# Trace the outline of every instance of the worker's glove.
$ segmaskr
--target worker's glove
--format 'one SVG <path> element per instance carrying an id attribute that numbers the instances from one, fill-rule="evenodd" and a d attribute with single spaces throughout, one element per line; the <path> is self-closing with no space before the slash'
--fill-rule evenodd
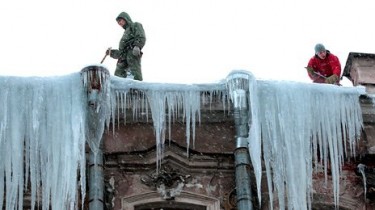
<path id="1" fill-rule="evenodd" d="M 312 67 L 305 67 L 310 75 L 314 75 L 314 71 Z"/>
<path id="2" fill-rule="evenodd" d="M 139 57 L 141 53 L 141 52 L 140 48 L 137 46 L 135 46 L 132 51 L 132 54 L 135 56 Z"/>
<path id="3" fill-rule="evenodd" d="M 340 78 L 336 75 L 334 74 L 325 79 L 325 82 L 329 84 L 335 84 L 338 80 Z"/>

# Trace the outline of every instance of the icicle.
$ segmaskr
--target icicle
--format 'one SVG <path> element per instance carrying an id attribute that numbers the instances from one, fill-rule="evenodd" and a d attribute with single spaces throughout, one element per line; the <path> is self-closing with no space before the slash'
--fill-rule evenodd
<path id="1" fill-rule="evenodd" d="M 139 117 L 146 117 L 146 122 L 148 119 L 149 107 L 150 109 L 156 137 L 157 153 L 157 166 L 158 168 L 162 158 L 166 131 L 168 128 L 168 136 L 171 140 L 172 133 L 171 126 L 174 121 L 181 118 L 186 123 L 186 133 L 187 155 L 190 147 L 190 138 L 192 137 L 193 147 L 195 143 L 195 125 L 200 122 L 201 114 L 200 116 L 201 93 L 205 91 L 225 91 L 224 84 L 211 84 L 191 85 L 169 84 L 163 84 L 147 83 L 131 80 L 112 78 L 111 83 L 111 90 L 112 88 L 111 99 L 112 104 L 111 107 L 111 113 L 112 122 L 115 122 L 116 116 L 119 123 L 119 114 L 122 112 L 126 113 L 126 110 L 132 109 L 133 113 L 133 120 L 137 121 Z M 128 93 L 131 90 L 137 90 L 137 92 Z M 125 100 L 121 99 L 123 94 L 125 95 Z M 127 98 L 126 94 L 132 95 Z M 126 116 L 124 114 L 124 120 L 126 120 Z"/>
<path id="2" fill-rule="evenodd" d="M 87 141 L 91 149 L 95 154 L 98 153 L 106 121 L 109 121 L 110 117 L 110 109 L 111 105 L 110 100 L 110 91 L 109 74 L 108 70 L 99 66 L 89 66 L 84 68 L 81 72 L 83 80 L 83 84 L 87 91 L 87 95 L 88 103 L 87 112 L 88 120 L 86 124 Z"/>
<path id="3" fill-rule="evenodd" d="M 342 128 L 347 128 L 349 142 L 352 146 L 360 136 L 362 121 L 359 103 L 359 95 L 365 92 L 360 88 L 347 88 L 329 85 L 305 84 L 291 82 L 271 81 L 258 81 L 258 94 L 260 107 L 258 115 L 260 120 L 264 156 L 271 201 L 273 200 L 273 189 L 278 194 L 279 209 L 305 209 L 311 206 L 312 176 L 312 165 L 313 159 L 317 163 L 317 152 L 319 148 L 320 158 L 323 163 L 326 176 L 328 161 L 332 171 L 332 179 L 335 204 L 339 203 L 339 178 L 344 157 L 344 148 L 345 140 L 342 134 Z M 335 107 L 330 110 L 326 107 Z"/>
<path id="4" fill-rule="evenodd" d="M 250 106 L 249 129 L 249 152 L 254 170 L 254 173 L 256 177 L 257 190 L 258 198 L 259 203 L 261 203 L 261 189 L 262 167 L 262 163 L 261 159 L 262 155 L 261 148 L 261 136 L 259 118 L 259 99 L 257 94 L 258 92 L 257 87 L 257 83 L 254 77 L 252 75 L 249 79 L 248 93 L 249 91 L 248 103 Z"/>
<path id="5" fill-rule="evenodd" d="M 1 160 L 0 167 L 0 198 L 1 202 L 6 194 L 6 204 L 1 203 L 1 209 L 23 209 L 23 194 L 27 187 L 31 189 L 31 203 L 33 210 L 37 205 L 41 205 L 43 209 L 69 209 L 72 204 L 77 205 L 78 184 L 74 180 L 78 180 L 77 168 L 80 168 L 80 175 L 85 177 L 85 166 L 84 149 L 85 141 L 84 134 L 85 118 L 83 102 L 84 96 L 83 86 L 79 74 L 75 74 L 64 77 L 36 78 L 0 77 L 0 83 L 5 86 L 0 91 L 2 100 L 0 112 L 0 149 L 0 156 Z M 82 196 L 84 196 L 85 184 L 81 181 Z M 40 198 L 44 200 L 39 203 Z"/>
<path id="6" fill-rule="evenodd" d="M 357 166 L 358 172 L 362 173 L 361 174 L 363 179 L 364 189 L 364 199 L 366 202 L 367 194 L 367 182 L 365 172 L 366 166 L 364 164 L 360 164 Z"/>
<path id="7" fill-rule="evenodd" d="M 165 132 L 167 127 L 166 125 L 168 122 L 168 128 L 172 127 L 171 126 L 171 119 L 178 118 L 176 117 L 182 116 L 186 123 L 186 135 L 187 149 L 189 149 L 190 141 L 190 135 L 191 125 L 193 125 L 193 137 L 195 133 L 195 125 L 196 119 L 195 117 L 200 107 L 199 92 L 193 91 L 188 91 L 184 93 L 181 93 L 173 91 L 168 91 L 150 90 L 146 92 L 151 110 L 152 116 L 155 132 L 156 137 L 157 153 L 157 159 L 160 163 L 163 155 L 163 151 L 165 140 Z M 166 112 L 171 116 L 166 117 Z M 169 120 L 167 123 L 167 119 Z"/>

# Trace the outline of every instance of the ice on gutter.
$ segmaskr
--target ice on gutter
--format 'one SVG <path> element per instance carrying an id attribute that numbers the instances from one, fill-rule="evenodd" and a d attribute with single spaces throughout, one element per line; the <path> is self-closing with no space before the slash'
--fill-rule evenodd
<path id="1" fill-rule="evenodd" d="M 100 107 L 98 111 L 102 110 L 100 123 L 118 123 L 119 116 L 125 109 L 132 109 L 134 120 L 150 110 L 158 148 L 158 159 L 161 160 L 166 132 L 171 135 L 170 123 L 177 117 L 183 117 L 186 124 L 186 142 L 189 149 L 191 138 L 194 145 L 195 135 L 195 127 L 200 121 L 201 102 L 211 102 L 213 95 L 221 96 L 225 110 L 230 110 L 230 98 L 233 90 L 239 87 L 248 90 L 249 102 L 251 110 L 249 138 L 249 150 L 257 181 L 259 199 L 262 164 L 264 160 L 271 201 L 274 193 L 278 198 L 281 209 L 307 209 L 311 202 L 313 164 L 331 165 L 335 201 L 338 205 L 339 189 L 339 179 L 343 162 L 345 156 L 355 155 L 355 149 L 362 125 L 362 117 L 358 97 L 366 92 L 363 87 L 341 87 L 330 85 L 311 84 L 285 81 L 276 81 L 256 80 L 251 73 L 244 71 L 233 71 L 225 81 L 211 84 L 167 84 L 140 82 L 111 76 L 105 95 L 101 95 Z M 42 205 L 45 210 L 49 205 L 54 209 L 72 209 L 77 203 L 77 179 L 81 182 L 81 191 L 85 193 L 85 147 L 87 119 L 87 93 L 85 88 L 90 80 L 88 75 L 84 78 L 77 73 L 63 77 L 36 78 L 0 77 L 0 82 L 3 87 L 0 91 L 0 156 L 1 160 L 0 165 L 0 203 L 2 208 L 4 195 L 6 200 L 5 209 L 14 209 L 23 205 L 23 193 L 26 188 L 31 190 L 32 205 L 35 205 L 38 198 L 43 197 Z M 99 142 L 91 142 L 92 149 L 96 150 Z M 245 75 L 237 80 L 238 74 Z"/>
<path id="2" fill-rule="evenodd" d="M 278 81 L 258 81 L 258 97 L 259 111 L 258 115 L 260 124 L 264 161 L 266 169 L 269 191 L 276 192 L 279 202 L 280 209 L 305 209 L 311 205 L 312 183 L 313 165 L 323 165 L 326 179 L 328 162 L 331 167 L 334 198 L 337 206 L 339 202 L 339 181 L 345 156 L 355 155 L 356 145 L 361 133 L 362 123 L 362 115 L 358 97 L 366 92 L 363 87 L 350 88 L 323 84 L 302 84 L 294 82 Z M 269 200 L 273 200 L 272 193 Z"/>
<path id="3" fill-rule="evenodd" d="M 10 210 L 23 208 L 24 193 L 30 189 L 31 207 L 33 210 L 37 204 L 43 207 L 42 209 L 71 209 L 76 203 L 80 185 L 83 197 L 85 191 L 85 129 L 86 124 L 85 97 L 80 74 L 67 75 L 69 76 L 44 78 L 32 77 L 0 77 L 1 88 L 0 93 L 0 130 L 0 209 Z M 3 201 L 5 195 L 5 203 Z"/>

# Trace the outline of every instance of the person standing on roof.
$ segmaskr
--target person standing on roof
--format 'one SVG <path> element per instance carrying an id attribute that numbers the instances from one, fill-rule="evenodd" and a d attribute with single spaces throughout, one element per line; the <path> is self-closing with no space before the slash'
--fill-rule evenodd
<path id="1" fill-rule="evenodd" d="M 311 78 L 314 83 L 319 83 L 338 84 L 341 73 L 341 65 L 339 60 L 338 57 L 333 54 L 328 50 L 327 51 L 323 44 L 317 43 L 319 44 L 316 44 L 314 49 L 315 51 L 315 55 L 309 60 L 308 65 L 306 68 L 308 72 L 309 77 Z"/>
<path id="2" fill-rule="evenodd" d="M 133 22 L 130 17 L 126 12 L 121 12 L 116 19 L 117 23 L 125 30 L 119 44 L 119 49 L 113 49 L 109 48 L 106 52 L 106 54 L 115 59 L 118 59 L 116 69 L 114 74 L 117 76 L 126 78 L 126 77 L 141 81 L 143 80 L 142 76 L 141 65 L 141 59 L 143 52 L 141 51 L 145 44 L 146 38 L 144 30 L 142 24 L 137 22 Z"/>

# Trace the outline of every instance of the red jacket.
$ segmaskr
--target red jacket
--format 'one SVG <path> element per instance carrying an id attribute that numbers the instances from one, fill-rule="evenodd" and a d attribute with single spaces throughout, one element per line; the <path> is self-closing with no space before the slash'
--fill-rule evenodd
<path id="1" fill-rule="evenodd" d="M 334 74 L 336 74 L 339 78 L 341 74 L 341 65 L 339 60 L 338 57 L 331 53 L 327 50 L 327 54 L 325 59 L 321 59 L 316 55 L 313 56 L 310 60 L 307 67 L 311 67 L 315 70 L 314 71 L 325 77 L 328 77 Z M 310 78 L 316 83 L 325 83 L 325 78 L 315 75 L 310 75 L 310 73 L 308 73 Z"/>

